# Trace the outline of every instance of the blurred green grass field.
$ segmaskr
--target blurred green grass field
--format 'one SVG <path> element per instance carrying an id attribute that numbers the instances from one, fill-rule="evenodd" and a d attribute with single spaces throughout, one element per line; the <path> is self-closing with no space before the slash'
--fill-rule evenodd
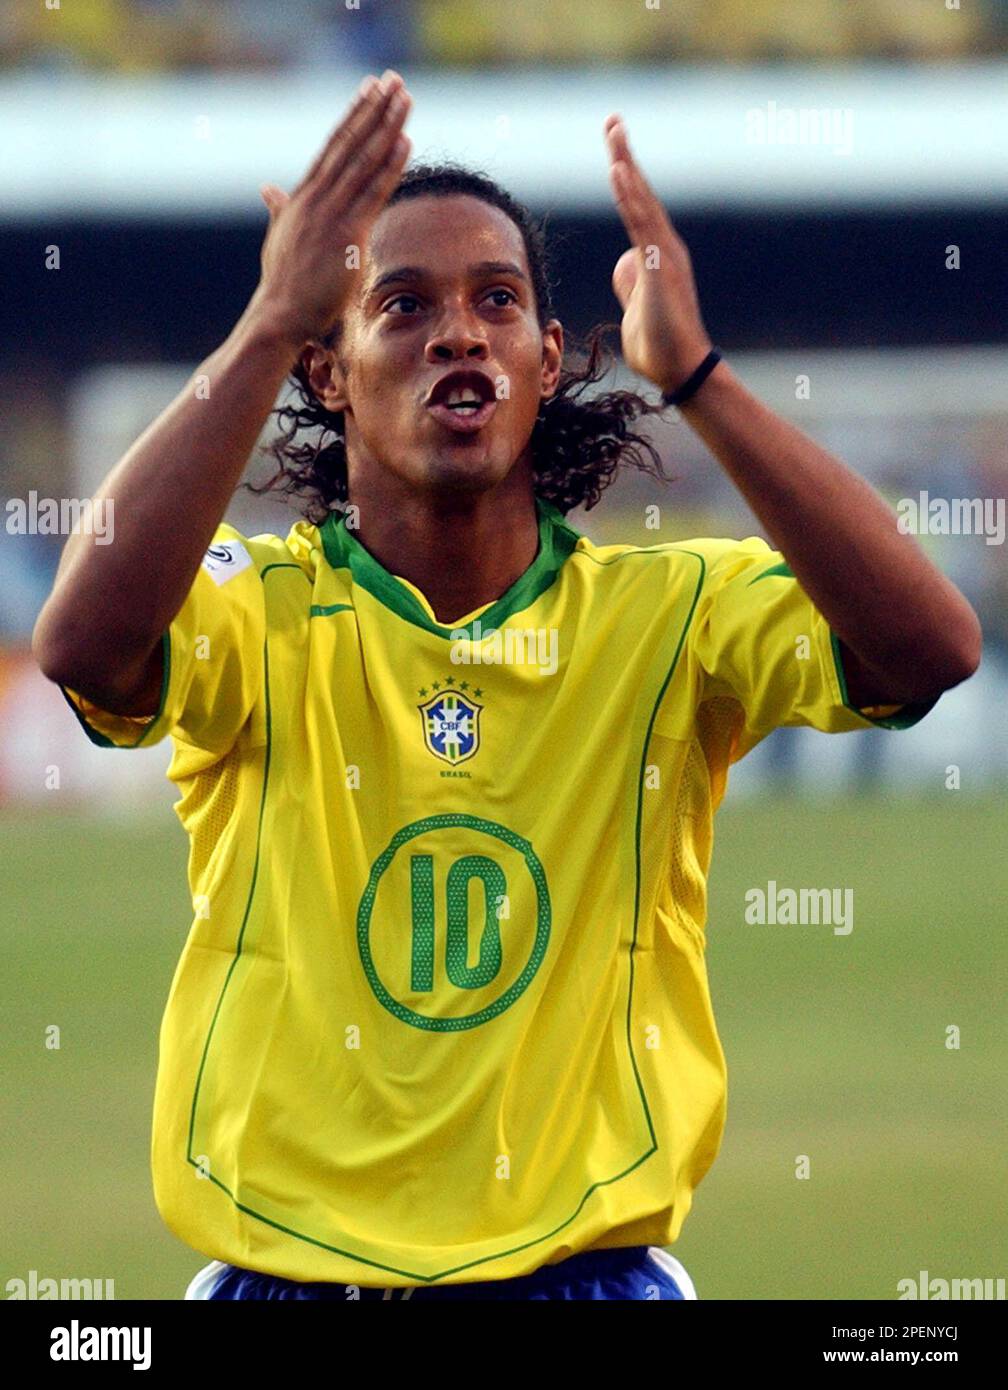
<path id="1" fill-rule="evenodd" d="M 699 1191 L 676 1250 L 704 1298 L 893 1299 L 901 1277 L 1005 1277 L 1006 1268 L 1006 1033 L 1006 817 L 1003 802 L 948 793 L 928 800 L 730 801 L 720 816 L 712 878 L 708 955 L 715 1009 L 729 1065 L 729 1117 L 721 1154 Z M 177 1299 L 205 1258 L 178 1243 L 162 1226 L 153 1204 L 147 1159 L 159 1018 L 188 924 L 184 836 L 168 811 L 158 818 L 108 823 L 83 818 L 0 819 L 4 853 L 3 1128 L 0 1173 L 3 1236 L 0 1286 L 14 1276 L 113 1278 L 118 1298 Z M 854 929 L 842 938 L 826 926 L 750 926 L 744 922 L 744 892 L 771 879 L 785 886 L 840 886 L 854 889 Z M 45 1028 L 54 1023 L 62 1030 L 59 1051 L 45 1050 Z M 960 1050 L 945 1047 L 948 1024 L 961 1029 Z M 796 1156 L 809 1156 L 811 1177 L 795 1178 Z"/>

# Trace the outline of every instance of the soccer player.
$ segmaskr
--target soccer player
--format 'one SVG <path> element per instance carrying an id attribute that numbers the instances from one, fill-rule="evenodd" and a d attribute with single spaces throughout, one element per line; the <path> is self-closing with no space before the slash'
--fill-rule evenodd
<path id="1" fill-rule="evenodd" d="M 368 79 L 306 176 L 290 196 L 269 185 L 261 280 L 232 334 L 111 473 L 100 494 L 115 501 L 115 543 L 71 537 L 33 642 L 42 669 L 63 687 L 93 740 L 122 749 L 171 737 L 195 914 L 162 1025 L 152 1155 L 156 1200 L 170 1229 L 213 1260 L 188 1293 L 209 1298 L 681 1298 L 695 1296 L 684 1270 L 667 1254 L 722 1137 L 726 1076 L 704 969 L 705 892 L 714 817 L 730 765 L 779 724 L 835 731 L 908 726 L 977 667 L 981 638 L 975 615 L 866 483 L 751 396 L 712 349 L 700 314 L 688 253 L 635 162 L 618 116 L 605 123 L 614 197 L 632 245 L 615 267 L 625 361 L 681 410 L 749 502 L 778 549 L 758 539 L 596 547 L 564 519 L 578 502 L 593 503 L 618 467 L 652 463 L 634 421 L 661 406 L 628 391 L 586 398 L 594 370 L 565 364 L 562 327 L 552 314 L 539 233 L 526 211 L 487 179 L 452 168 L 406 170 L 408 95 L 398 74 Z M 220 521 L 292 362 L 301 394 L 277 447 L 281 482 L 310 508 L 286 537 L 242 537 Z M 317 443 L 294 437 L 298 425 L 322 426 Z"/>

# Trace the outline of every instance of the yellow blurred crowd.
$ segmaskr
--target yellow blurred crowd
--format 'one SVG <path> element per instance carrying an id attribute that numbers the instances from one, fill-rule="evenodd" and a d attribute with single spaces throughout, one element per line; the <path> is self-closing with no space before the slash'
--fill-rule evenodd
<path id="1" fill-rule="evenodd" d="M 993 54 L 1006 48 L 1005 0 L 282 0 L 8 0 L 0 9 L 0 65 L 6 68 L 97 69 L 137 72 L 219 69 L 288 69 L 329 63 L 378 64 L 386 51 L 391 61 L 487 67 L 547 63 L 570 64 L 857 59 L 935 60 Z"/>

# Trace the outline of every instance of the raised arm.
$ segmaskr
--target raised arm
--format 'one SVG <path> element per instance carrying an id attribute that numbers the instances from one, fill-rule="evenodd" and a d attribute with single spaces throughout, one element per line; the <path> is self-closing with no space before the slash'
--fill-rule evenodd
<path id="1" fill-rule="evenodd" d="M 397 183 L 410 151 L 402 128 L 411 104 L 400 77 L 390 72 L 381 79 L 368 78 L 300 184 L 289 196 L 269 185 L 262 192 L 270 213 L 259 284 L 231 335 L 199 367 L 178 396 L 134 444 L 104 482 L 96 497 L 113 502 L 114 533 L 111 545 L 81 533 L 68 538 L 53 588 L 33 633 L 33 651 L 43 673 L 111 712 L 145 716 L 156 711 L 162 676 L 162 636 L 181 607 L 293 360 L 309 338 L 323 333 L 339 319 L 354 288 L 356 269 L 347 268 L 346 246 L 364 247 L 372 224 Z"/>
<path id="2" fill-rule="evenodd" d="M 971 675 L 979 663 L 982 639 L 978 619 L 963 594 L 931 563 L 913 538 L 898 531 L 894 513 L 868 483 L 753 396 L 721 361 L 682 410 L 687 422 L 701 436 L 754 511 L 804 589 L 842 643 L 849 696 L 856 706 L 927 701 Z M 623 353 L 628 365 L 668 393 L 688 380 L 712 347 L 701 317 L 688 250 L 634 160 L 621 119 L 612 115 L 605 123 L 614 198 L 632 244 L 617 263 L 612 282 L 624 311 L 622 326 Z"/>

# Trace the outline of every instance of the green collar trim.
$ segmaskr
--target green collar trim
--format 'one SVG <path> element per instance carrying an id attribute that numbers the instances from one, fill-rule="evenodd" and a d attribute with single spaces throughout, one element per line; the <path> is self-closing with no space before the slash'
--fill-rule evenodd
<path id="1" fill-rule="evenodd" d="M 446 626 L 434 622 L 410 588 L 381 565 L 347 528 L 343 514 L 332 512 L 319 529 L 326 561 L 335 569 L 349 569 L 354 582 L 366 590 L 386 607 L 411 624 L 450 640 L 458 640 L 461 634 L 473 638 L 475 622 L 483 634 L 529 606 L 554 583 L 565 561 L 575 548 L 581 537 L 568 523 L 553 504 L 536 497 L 535 501 L 539 522 L 539 548 L 531 565 L 500 598 L 466 625 Z"/>

